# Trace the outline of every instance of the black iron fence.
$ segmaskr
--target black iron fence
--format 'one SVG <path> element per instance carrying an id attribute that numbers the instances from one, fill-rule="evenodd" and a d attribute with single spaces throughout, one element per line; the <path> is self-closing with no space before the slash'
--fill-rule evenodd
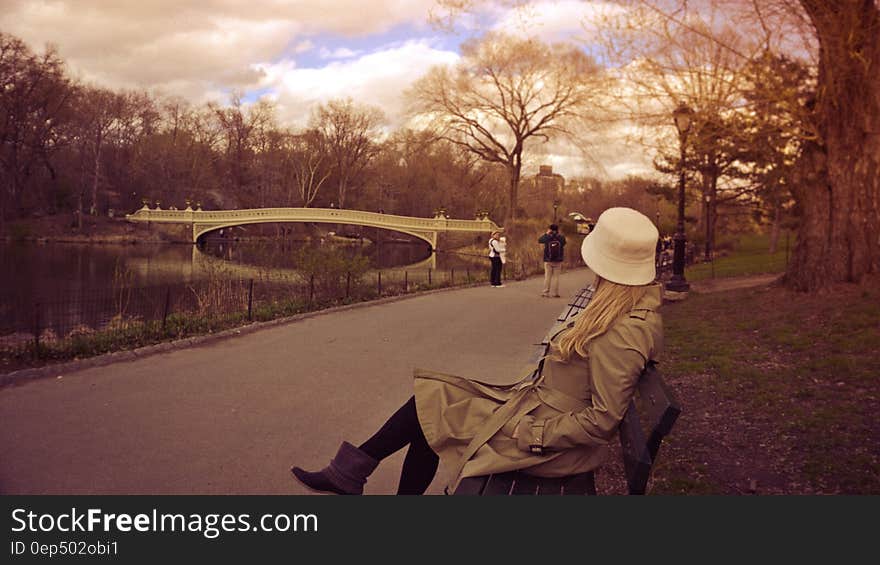
<path id="1" fill-rule="evenodd" d="M 85 289 L 63 296 L 50 296 L 25 304 L 13 297 L 5 297 L 0 308 L 0 373 L 50 360 L 83 357 L 156 343 L 161 341 L 214 332 L 255 321 L 263 321 L 334 306 L 431 289 L 488 282 L 488 269 L 463 268 L 438 271 L 433 269 L 376 271 L 363 274 L 319 274 L 290 278 L 268 276 L 256 279 L 216 278 L 175 285 L 102 289 Z M 510 264 L 505 264 L 505 278 L 520 279 L 543 271 L 543 265 Z M 571 267 L 583 266 L 572 261 Z"/>

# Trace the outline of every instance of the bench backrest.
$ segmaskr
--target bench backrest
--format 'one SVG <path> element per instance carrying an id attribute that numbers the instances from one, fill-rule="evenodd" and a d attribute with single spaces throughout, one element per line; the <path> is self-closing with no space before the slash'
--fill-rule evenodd
<path id="1" fill-rule="evenodd" d="M 543 365 L 543 359 L 549 349 L 550 340 L 554 336 L 570 322 L 572 318 L 582 311 L 589 302 L 593 294 L 593 290 L 589 287 L 585 287 L 578 292 L 562 311 L 554 324 L 546 334 L 540 343 L 536 344 L 534 350 L 530 356 L 527 365 L 527 371 L 531 370 L 527 378 L 532 378 L 538 376 Z"/>

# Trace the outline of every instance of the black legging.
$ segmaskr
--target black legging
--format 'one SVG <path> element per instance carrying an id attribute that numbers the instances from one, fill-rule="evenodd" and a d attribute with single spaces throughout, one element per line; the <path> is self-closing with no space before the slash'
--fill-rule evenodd
<path id="1" fill-rule="evenodd" d="M 490 284 L 493 286 L 499 286 L 502 284 L 501 279 L 502 268 L 503 264 L 502 263 L 501 258 L 496 256 L 490 258 L 491 263 L 490 276 Z"/>
<path id="2" fill-rule="evenodd" d="M 429 446 L 420 426 L 417 415 L 414 395 L 397 410 L 377 432 L 358 448 L 375 459 L 382 460 L 409 444 L 402 468 L 397 495 L 422 495 L 433 480 L 439 464 L 439 457 Z"/>

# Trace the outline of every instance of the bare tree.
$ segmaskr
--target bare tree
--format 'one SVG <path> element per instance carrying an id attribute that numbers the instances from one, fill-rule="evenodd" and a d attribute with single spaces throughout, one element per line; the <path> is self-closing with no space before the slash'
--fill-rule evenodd
<path id="1" fill-rule="evenodd" d="M 162 199 L 182 201 L 191 196 L 192 185 L 191 178 L 186 172 L 192 157 L 190 153 L 192 146 L 192 121 L 194 113 L 187 102 L 179 98 L 168 98 L 157 102 L 160 119 L 158 129 L 144 144 L 142 150 L 146 156 L 142 163 L 145 175 L 151 179 L 150 189 L 157 190 L 161 187 L 169 194 Z"/>
<path id="2" fill-rule="evenodd" d="M 626 8 L 643 7 L 684 28 L 689 28 L 693 10 L 721 9 L 736 13 L 738 26 L 747 27 L 762 47 L 801 56 L 806 62 L 815 64 L 817 79 L 816 96 L 807 107 L 807 118 L 801 125 L 804 141 L 791 188 L 801 215 L 796 247 L 786 275 L 786 283 L 794 289 L 815 291 L 835 282 L 858 282 L 867 275 L 880 271 L 880 137 L 880 4 L 877 0 L 723 0 L 694 3 L 683 0 L 614 0 Z M 447 22 L 476 7 L 472 0 L 437 0 Z M 698 32 L 745 61 L 752 55 L 729 45 L 710 28 Z M 506 0 L 506 4 L 524 4 L 527 0 Z"/>
<path id="3" fill-rule="evenodd" d="M 378 147 L 375 141 L 379 134 L 379 129 L 384 119 L 380 110 L 369 106 L 356 105 L 351 99 L 331 101 L 318 107 L 311 119 L 311 126 L 321 133 L 332 160 L 337 183 L 339 208 L 345 206 L 348 191 L 359 178 L 376 154 Z"/>
<path id="4" fill-rule="evenodd" d="M 821 289 L 835 282 L 857 282 L 880 269 L 880 132 L 880 5 L 877 0 L 841 0 L 833 2 L 814 0 L 792 0 L 748 1 L 716 0 L 708 5 L 734 12 L 741 25 L 754 31 L 765 49 L 791 53 L 814 65 L 816 80 L 815 94 L 799 113 L 800 156 L 792 173 L 791 188 L 800 216 L 796 246 L 786 274 L 786 283 L 793 288 L 808 291 Z M 681 1 L 678 11 L 663 10 L 656 1 L 641 0 L 639 4 L 647 6 L 677 24 L 686 25 L 687 3 Z M 731 47 L 713 33 L 705 34 L 717 44 L 746 60 L 752 57 Z M 781 91 L 778 98 L 783 101 L 788 93 Z M 792 41 L 792 37 L 803 40 L 799 43 Z M 794 31 L 789 34 L 778 30 Z"/>
<path id="5" fill-rule="evenodd" d="M 48 48 L 43 55 L 34 54 L 21 40 L 0 32 L 0 176 L 0 227 L 4 222 L 12 206 L 16 215 L 21 213 L 24 193 L 33 174 L 38 167 L 47 167 L 54 178 L 55 173 L 50 162 L 51 155 L 60 147 L 59 135 L 70 116 L 71 81 L 65 76 L 63 64 L 54 48 Z"/>
<path id="6" fill-rule="evenodd" d="M 333 172 L 330 162 L 331 158 L 326 141 L 321 131 L 314 129 L 308 129 L 304 132 L 289 136 L 289 143 L 291 156 L 290 165 L 293 170 L 293 178 L 303 207 L 309 207 L 315 200 L 321 188 Z"/>
<path id="7" fill-rule="evenodd" d="M 245 106 L 240 95 L 235 93 L 229 106 L 224 107 L 211 103 L 209 106 L 223 133 L 224 168 L 228 175 L 228 181 L 239 202 L 239 205 L 252 205 L 259 202 L 259 195 L 254 195 L 256 175 L 254 164 L 259 132 L 269 126 L 273 119 L 273 108 L 269 103 L 261 101 L 251 106 Z"/>
<path id="8" fill-rule="evenodd" d="M 692 194 L 690 201 L 699 204 L 701 236 L 704 240 L 706 259 L 712 256 L 719 211 L 741 209 L 743 204 L 755 205 L 753 188 L 741 178 L 740 165 L 744 156 L 742 131 L 744 68 L 751 56 L 741 54 L 761 51 L 760 43 L 748 40 L 727 18 L 712 11 L 689 13 L 679 21 L 649 5 L 639 4 L 624 12 L 612 12 L 594 22 L 604 43 L 607 59 L 617 65 L 616 73 L 622 81 L 612 102 L 624 119 L 640 125 L 643 132 L 640 143 L 656 152 L 655 166 L 658 171 L 677 177 L 682 166 L 699 181 L 689 184 Z M 672 111 L 683 102 L 692 110 L 691 126 L 686 139 L 686 161 L 681 163 L 680 141 L 673 126 Z"/>
<path id="9" fill-rule="evenodd" d="M 206 202 L 208 188 L 220 187 L 221 142 L 223 138 L 222 128 L 216 119 L 214 111 L 207 106 L 195 107 L 178 98 L 164 98 L 154 102 L 159 120 L 138 146 L 139 170 L 144 179 L 140 187 L 141 195 L 160 199 L 164 202 L 182 202 L 189 200 L 192 204 Z"/>
<path id="10" fill-rule="evenodd" d="M 485 161 L 499 163 L 506 167 L 509 176 L 508 197 L 509 206 L 505 220 L 516 220 L 516 208 L 525 144 L 532 139 L 547 141 L 553 136 L 568 133 L 568 122 L 577 118 L 590 101 L 594 93 L 597 68 L 591 59 L 576 47 L 566 44 L 549 45 L 534 39 L 520 39 L 500 34 L 491 33 L 462 45 L 462 60 L 454 67 L 436 67 L 415 84 L 410 94 L 415 112 L 433 119 L 440 136 L 471 151 Z"/>
<path id="11" fill-rule="evenodd" d="M 739 151 L 741 158 L 736 168 L 741 178 L 747 181 L 760 205 L 758 211 L 769 218 L 771 227 L 769 253 L 776 251 L 783 223 L 790 227 L 794 212 L 794 201 L 791 188 L 795 165 L 806 137 L 801 127 L 806 119 L 803 103 L 815 94 L 815 78 L 807 66 L 793 59 L 768 51 L 761 57 L 750 61 L 745 72 L 746 85 L 742 92 L 750 111 L 741 113 L 738 121 L 739 135 L 735 138 L 741 145 Z"/>
<path id="12" fill-rule="evenodd" d="M 217 173 L 224 136 L 222 128 L 214 118 L 214 113 L 210 107 L 204 107 L 193 112 L 186 122 L 191 136 L 188 144 L 191 157 L 189 161 L 188 173 L 191 180 L 192 190 L 192 196 L 198 196 L 200 192 L 207 198 L 210 186 Z"/>
<path id="13" fill-rule="evenodd" d="M 85 87 L 80 90 L 77 98 L 78 118 L 80 129 L 80 147 L 82 151 L 84 168 L 83 181 L 78 198 L 77 223 L 81 227 L 83 208 L 83 196 L 86 190 L 85 179 L 89 178 L 90 199 L 89 204 L 89 215 L 98 214 L 98 200 L 99 188 L 103 180 L 102 164 L 106 145 L 115 134 L 119 134 L 130 112 L 125 95 L 110 90 L 96 87 Z M 86 160 L 88 160 L 88 175 L 85 174 Z"/>
<path id="14" fill-rule="evenodd" d="M 763 55 L 768 51 L 788 52 L 808 63 L 815 62 L 816 94 L 798 115 L 800 156 L 791 175 L 790 185 L 800 216 L 797 242 L 785 280 L 792 288 L 810 291 L 820 289 L 834 282 L 858 282 L 866 275 L 880 271 L 880 174 L 880 86 L 880 6 L 876 0 L 846 0 L 831 2 L 804 0 L 741 1 L 715 0 L 706 6 L 735 13 L 740 26 L 752 31 Z M 646 7 L 677 26 L 690 27 L 688 4 L 680 1 L 676 10 L 670 10 L 670 4 L 641 0 L 636 4 Z M 730 45 L 711 29 L 703 32 L 704 37 L 746 62 L 755 57 Z M 778 95 L 783 102 L 787 94 L 782 90 Z M 795 33 L 780 33 L 781 28 Z M 799 44 L 792 37 L 803 39 Z"/>
<path id="15" fill-rule="evenodd" d="M 285 172 L 283 168 L 288 139 L 288 133 L 276 126 L 274 118 L 270 111 L 267 119 L 260 122 L 255 130 L 254 138 L 252 143 L 254 154 L 254 171 L 253 176 L 256 183 L 257 193 L 257 203 L 261 208 L 280 201 L 285 192 Z"/>

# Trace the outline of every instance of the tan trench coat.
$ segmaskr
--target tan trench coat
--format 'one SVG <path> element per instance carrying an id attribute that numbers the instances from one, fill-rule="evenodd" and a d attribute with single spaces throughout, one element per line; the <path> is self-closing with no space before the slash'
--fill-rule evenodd
<path id="1" fill-rule="evenodd" d="M 419 421 L 428 443 L 444 463 L 453 466 L 453 479 L 448 492 L 455 490 L 461 478 L 520 469 L 537 476 L 558 477 L 593 470 L 602 464 L 607 453 L 605 447 L 614 436 L 631 398 L 638 378 L 648 360 L 655 358 L 662 348 L 662 319 L 657 310 L 661 303 L 660 286 L 652 285 L 644 297 L 629 314 L 620 318 L 609 331 L 590 344 L 588 359 L 577 357 L 565 364 L 548 357 L 544 364 L 543 378 L 526 385 L 499 386 L 423 369 L 415 369 L 415 399 Z M 533 445 L 540 446 L 540 455 L 530 450 Z M 518 438 L 513 436 L 519 424 Z"/>

